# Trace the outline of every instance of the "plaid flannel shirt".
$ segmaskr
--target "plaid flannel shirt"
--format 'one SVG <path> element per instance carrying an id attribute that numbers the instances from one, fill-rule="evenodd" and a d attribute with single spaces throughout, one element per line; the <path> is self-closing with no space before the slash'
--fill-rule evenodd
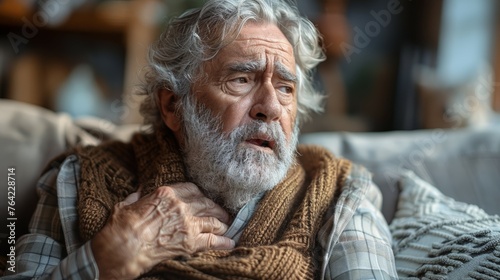
<path id="1" fill-rule="evenodd" d="M 82 242 L 78 234 L 77 195 L 80 177 L 80 166 L 76 155 L 71 155 L 59 166 L 55 166 L 41 177 L 37 186 L 37 191 L 40 198 L 35 212 L 30 223 L 30 234 L 21 237 L 17 243 L 17 274 L 5 277 L 9 279 L 99 279 L 99 272 L 89 242 Z M 354 165 L 343 187 L 339 198 L 328 211 L 326 221 L 318 233 L 318 241 L 322 250 L 321 279 L 397 279 L 394 258 L 391 246 L 391 236 L 386 222 L 379 210 L 381 205 L 381 193 L 371 180 L 371 174 L 361 167 Z M 258 196 L 248 203 L 240 211 L 225 235 L 237 241 L 262 196 Z"/>

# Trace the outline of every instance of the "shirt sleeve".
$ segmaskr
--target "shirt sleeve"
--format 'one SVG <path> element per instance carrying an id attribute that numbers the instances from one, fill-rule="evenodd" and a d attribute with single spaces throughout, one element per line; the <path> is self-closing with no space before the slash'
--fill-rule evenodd
<path id="1" fill-rule="evenodd" d="M 80 167 L 76 156 L 70 156 L 59 166 L 54 167 L 42 176 L 37 184 L 37 191 L 39 199 L 35 212 L 30 222 L 30 234 L 21 237 L 17 243 L 16 271 L 14 275 L 9 275 L 1 279 L 98 279 L 98 269 L 91 250 L 90 241 L 82 244 L 74 230 L 76 223 L 76 201 Z"/>
<path id="2" fill-rule="evenodd" d="M 328 221 L 321 229 L 318 235 L 318 240 L 324 249 L 322 278 L 339 280 L 348 279 L 398 279 L 391 244 L 391 235 L 387 223 L 380 211 L 381 197 L 380 191 L 371 180 L 371 176 L 364 168 L 354 165 L 351 173 L 342 189 L 341 194 L 329 213 Z"/>

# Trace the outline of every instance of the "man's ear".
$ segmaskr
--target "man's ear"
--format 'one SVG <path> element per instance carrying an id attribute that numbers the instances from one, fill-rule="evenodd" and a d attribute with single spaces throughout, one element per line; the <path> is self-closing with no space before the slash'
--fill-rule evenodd
<path id="1" fill-rule="evenodd" d="M 171 91 L 166 89 L 160 89 L 158 93 L 158 97 L 160 109 L 161 116 L 164 123 L 168 127 L 175 133 L 179 131 L 181 127 L 181 121 L 176 111 L 176 104 L 180 98 Z"/>

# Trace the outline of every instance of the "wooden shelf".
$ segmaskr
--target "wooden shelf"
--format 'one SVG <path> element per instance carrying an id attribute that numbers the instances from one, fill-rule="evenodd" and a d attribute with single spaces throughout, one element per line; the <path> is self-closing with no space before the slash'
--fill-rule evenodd
<path id="1" fill-rule="evenodd" d="M 41 26 L 37 25 L 37 28 L 46 29 L 52 29 L 64 31 L 107 33 L 121 33 L 127 31 L 131 22 L 133 22 L 135 1 L 110 1 L 94 6 L 84 6 L 75 11 L 61 23 L 56 25 L 45 25 Z M 23 26 L 26 20 L 32 23 L 36 23 L 35 18 L 38 13 L 47 15 L 42 11 L 34 11 L 18 1 L 8 0 L 4 0 L 0 6 L 0 25 L 9 26 Z"/>
<path id="2" fill-rule="evenodd" d="M 111 40 L 115 38 L 124 38 L 121 41 L 126 52 L 125 61 L 123 95 L 124 103 L 128 108 L 129 113 L 121 119 L 123 123 L 137 123 L 142 122 L 139 112 L 138 98 L 133 95 L 134 89 L 140 82 L 140 71 L 146 64 L 147 51 L 150 45 L 157 37 L 160 23 L 165 17 L 165 13 L 160 12 L 165 8 L 164 2 L 160 0 L 105 1 L 94 5 L 85 5 L 71 12 L 69 16 L 57 24 L 48 24 L 40 21 L 47 15 L 43 10 L 37 11 L 25 5 L 19 0 L 0 0 L 0 27 L 8 32 L 12 31 L 17 34 L 22 34 L 24 26 L 28 23 L 33 24 L 38 29 L 47 33 L 40 32 L 36 36 L 50 41 L 53 36 L 57 36 L 60 32 L 66 34 L 85 34 L 93 37 Z M 11 77 L 9 81 L 11 85 L 7 96 L 18 96 L 20 92 L 26 92 L 25 83 L 18 82 L 25 80 L 23 75 L 27 75 L 26 71 L 17 71 L 19 77 Z M 44 75 L 43 63 L 35 57 L 27 59 L 36 62 L 28 65 L 33 69 L 35 75 Z M 32 79 L 33 84 L 28 92 L 38 87 L 37 81 L 41 78 Z M 35 101 L 41 98 L 30 98 Z M 12 59 L 22 59 L 16 56 Z M 29 65 L 39 65 L 33 67 Z M 32 92 L 35 96 L 37 92 Z"/>

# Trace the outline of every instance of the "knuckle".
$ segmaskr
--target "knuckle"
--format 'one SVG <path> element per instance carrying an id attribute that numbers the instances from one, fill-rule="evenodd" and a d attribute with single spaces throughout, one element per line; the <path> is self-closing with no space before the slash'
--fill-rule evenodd
<path id="1" fill-rule="evenodd" d="M 207 238 L 207 248 L 213 249 L 211 248 L 216 248 L 218 244 L 218 238 L 217 236 L 213 234 L 209 234 Z"/>
<path id="2" fill-rule="evenodd" d="M 123 202 L 118 202 L 120 203 L 116 203 L 113 208 L 113 212 L 118 212 L 127 205 Z"/>
<path id="3" fill-rule="evenodd" d="M 194 236 L 186 235 L 182 238 L 181 246 L 185 249 L 184 250 L 189 253 L 193 253 L 196 252 L 200 244 L 200 243 L 195 240 L 197 239 L 192 237 Z"/>
<path id="4" fill-rule="evenodd" d="M 168 218 L 170 219 L 172 223 L 173 224 L 166 224 L 163 226 L 168 227 L 173 227 L 174 231 L 178 234 L 189 235 L 190 232 L 189 221 L 182 216 L 180 215 L 176 215 L 176 217 L 171 216 L 171 217 Z M 174 219 L 176 219 L 176 221 L 172 221 Z"/>
<path id="5" fill-rule="evenodd" d="M 174 185 L 174 187 L 179 189 L 180 190 L 186 195 L 197 196 L 201 195 L 201 191 L 199 190 L 198 186 L 190 182 L 184 182 L 186 183 L 181 183 Z"/>
<path id="6" fill-rule="evenodd" d="M 199 250 L 197 250 L 196 242 L 185 242 L 185 243 L 184 247 L 186 252 L 189 254 L 191 254 Z"/>
<path id="7" fill-rule="evenodd" d="M 173 188 L 169 186 L 164 186 L 157 188 L 155 191 L 156 196 L 161 198 L 166 197 L 171 197 L 175 196 L 175 192 Z"/>
<path id="8" fill-rule="evenodd" d="M 189 209 L 188 205 L 184 203 L 179 201 L 179 202 L 173 204 L 173 206 L 171 210 L 176 212 L 179 216 L 183 217 L 185 220 L 189 220 L 189 218 L 191 215 L 189 213 Z"/>
<path id="9" fill-rule="evenodd" d="M 199 219 L 198 222 L 199 227 L 200 231 L 201 232 L 208 227 L 209 227 L 209 222 L 205 219 L 201 218 L 203 219 Z"/>
<path id="10" fill-rule="evenodd" d="M 129 211 L 134 208 L 130 205 L 127 205 L 127 204 L 123 202 L 119 202 L 114 205 L 111 211 L 111 215 L 112 214 L 115 216 L 119 216 L 126 215 L 126 213 L 131 214 L 129 213 L 133 211 Z"/>
<path id="11" fill-rule="evenodd" d="M 209 220 L 209 222 L 211 227 L 214 231 L 218 231 L 220 228 L 221 230 L 222 224 L 218 219 L 214 217 L 210 217 Z"/>
<path id="12" fill-rule="evenodd" d="M 213 200 L 206 198 L 203 199 L 204 202 L 204 206 L 208 209 L 212 209 L 216 207 L 216 203 Z"/>

